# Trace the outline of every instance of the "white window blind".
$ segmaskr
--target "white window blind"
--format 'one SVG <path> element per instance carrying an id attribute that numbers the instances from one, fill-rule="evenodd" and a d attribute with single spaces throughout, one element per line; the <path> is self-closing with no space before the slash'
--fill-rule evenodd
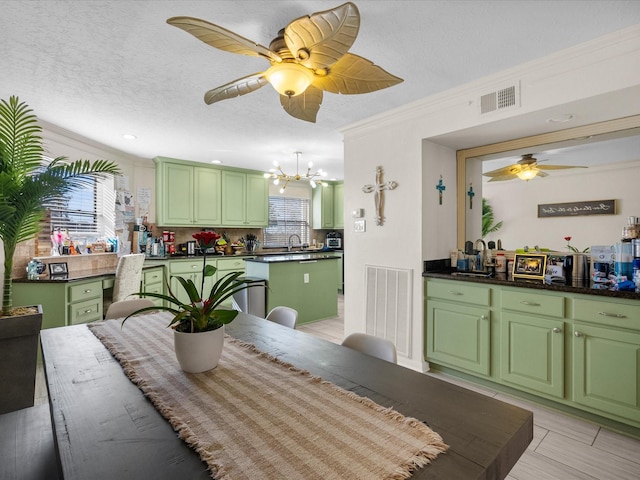
<path id="1" fill-rule="evenodd" d="M 309 213 L 310 203 L 308 198 L 283 197 L 279 196 L 269 196 L 269 226 L 263 230 L 264 242 L 264 247 L 287 247 L 290 236 L 295 234 L 299 236 L 302 243 L 309 243 L 310 230 L 309 219 Z M 297 238 L 294 241 L 297 246 Z"/>
<path id="2" fill-rule="evenodd" d="M 96 208 L 97 204 L 97 183 L 94 178 L 81 188 L 75 190 L 63 198 L 59 199 L 48 204 L 50 212 L 51 228 L 63 231 L 78 232 L 98 232 L 97 212 Z"/>

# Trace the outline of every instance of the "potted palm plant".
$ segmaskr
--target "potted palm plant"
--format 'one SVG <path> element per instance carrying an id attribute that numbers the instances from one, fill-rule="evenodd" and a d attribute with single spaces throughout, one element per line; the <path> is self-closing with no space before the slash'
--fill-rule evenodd
<path id="1" fill-rule="evenodd" d="M 199 291 L 193 280 L 175 276 L 178 281 L 189 297 L 189 302 L 184 303 L 172 292 L 168 281 L 166 282 L 168 295 L 140 291 L 139 296 L 163 299 L 164 305 L 148 307 L 137 310 L 123 319 L 122 324 L 129 318 L 140 313 L 158 310 L 169 311 L 173 316 L 168 326 L 174 330 L 174 345 L 176 357 L 181 368 L 186 372 L 197 373 L 213 369 L 217 366 L 224 346 L 224 326 L 234 320 L 239 312 L 222 306 L 223 302 L 238 292 L 259 285 L 244 283 L 238 279 L 244 273 L 239 271 L 227 273 L 215 282 L 206 296 L 204 290 L 205 280 L 215 275 L 217 271 L 215 267 L 206 263 L 206 253 L 208 249 L 213 248 L 220 235 L 209 230 L 193 234 L 203 253 L 203 264 L 201 284 Z"/>
<path id="2" fill-rule="evenodd" d="M 38 336 L 42 320 L 42 310 L 40 306 L 14 307 L 12 300 L 12 274 L 14 254 L 18 243 L 35 238 L 41 229 L 40 223 L 45 217 L 45 205 L 50 202 L 62 198 L 91 179 L 119 173 L 117 165 L 111 161 L 100 160 L 93 162 L 80 160 L 69 162 L 64 156 L 50 160 L 46 157 L 41 135 L 42 130 L 33 111 L 13 95 L 9 100 L 0 100 L 0 239 L 3 243 L 4 259 L 2 310 L 0 314 L 0 382 L 3 386 L 0 396 L 0 414 L 33 405 Z"/>

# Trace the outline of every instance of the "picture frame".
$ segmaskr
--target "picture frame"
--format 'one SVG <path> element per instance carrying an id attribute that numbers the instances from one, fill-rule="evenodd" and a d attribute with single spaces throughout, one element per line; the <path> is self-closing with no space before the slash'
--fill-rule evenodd
<path id="1" fill-rule="evenodd" d="M 547 254 L 515 254 L 514 258 L 512 275 L 514 279 L 518 278 L 544 281 L 546 269 L 547 258 Z"/>
<path id="2" fill-rule="evenodd" d="M 68 275 L 68 267 L 66 262 L 62 262 L 60 263 L 52 263 L 48 264 L 49 269 L 49 273 L 51 277 L 61 276 L 64 275 Z"/>

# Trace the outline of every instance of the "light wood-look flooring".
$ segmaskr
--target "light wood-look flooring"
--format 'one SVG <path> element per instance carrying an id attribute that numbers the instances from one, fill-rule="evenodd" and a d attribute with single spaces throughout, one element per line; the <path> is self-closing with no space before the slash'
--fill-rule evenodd
<path id="1" fill-rule="evenodd" d="M 510 473 L 506 480 L 640 480 L 640 441 L 614 432 L 606 428 L 524 400 L 517 398 L 446 375 L 438 373 L 428 373 L 434 376 L 506 402 L 517 405 L 534 412 L 534 438 L 528 449 Z M 338 307 L 340 317 L 300 326 L 297 329 L 339 344 L 344 337 L 343 310 L 341 302 Z"/>

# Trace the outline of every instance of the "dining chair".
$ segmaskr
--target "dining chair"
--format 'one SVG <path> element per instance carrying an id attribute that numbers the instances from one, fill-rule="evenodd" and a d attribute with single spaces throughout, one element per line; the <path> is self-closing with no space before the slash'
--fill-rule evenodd
<path id="1" fill-rule="evenodd" d="M 105 317 L 106 320 L 116 318 L 125 317 L 131 313 L 142 308 L 156 306 L 150 299 L 144 298 L 137 298 L 135 299 L 118 301 L 111 304 L 108 308 Z"/>
<path id="2" fill-rule="evenodd" d="M 276 306 L 267 314 L 266 319 L 279 324 L 290 328 L 295 329 L 298 315 L 298 311 L 292 308 L 284 306 Z"/>
<path id="3" fill-rule="evenodd" d="M 342 345 L 349 348 L 356 350 L 368 355 L 393 363 L 397 363 L 397 355 L 395 346 L 391 341 L 371 335 L 363 333 L 352 333 L 343 340 Z"/>
<path id="4" fill-rule="evenodd" d="M 140 291 L 142 276 L 142 268 L 146 257 L 145 254 L 129 254 L 120 257 L 117 265 L 113 289 L 112 302 L 116 302 L 133 298 L 131 295 L 136 294 Z"/>

